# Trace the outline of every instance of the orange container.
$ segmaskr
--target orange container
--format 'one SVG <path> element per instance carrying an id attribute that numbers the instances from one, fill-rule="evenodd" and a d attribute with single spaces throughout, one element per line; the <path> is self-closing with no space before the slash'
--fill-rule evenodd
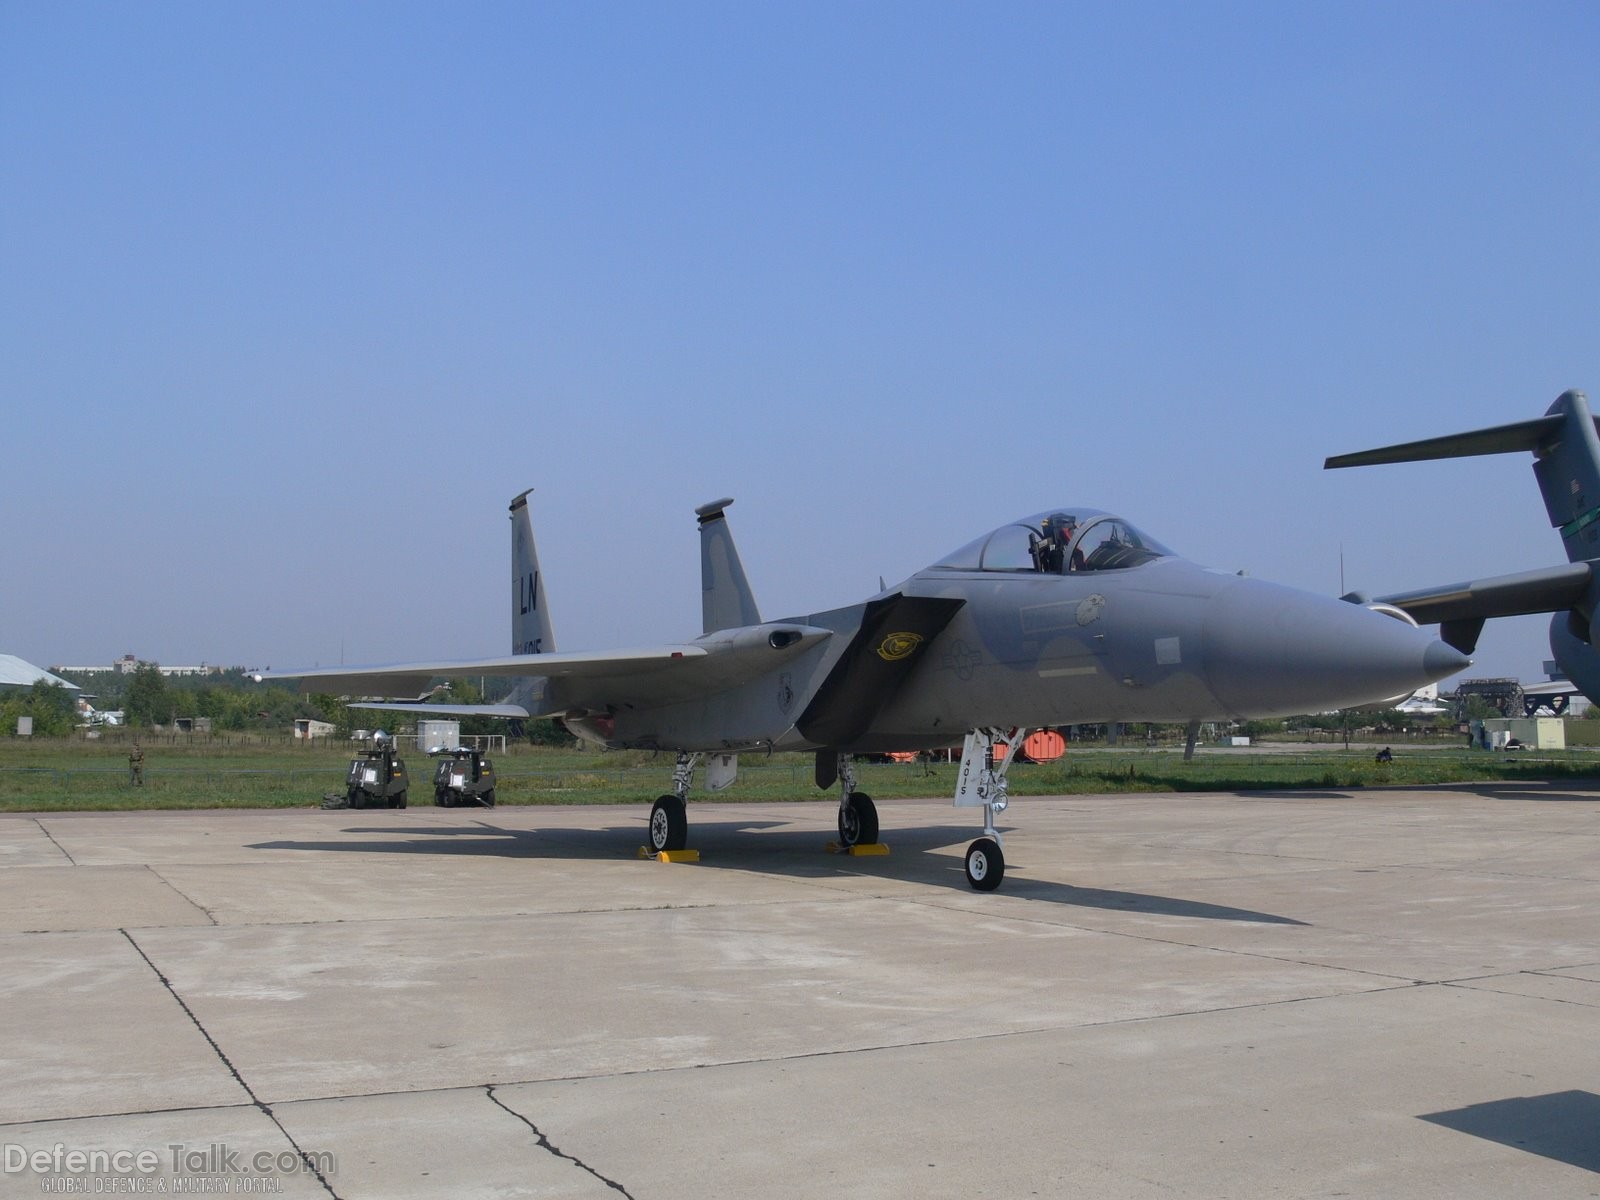
<path id="1" fill-rule="evenodd" d="M 1062 735 L 1053 730 L 1041 729 L 1029 735 L 1022 744 L 1022 751 L 1027 760 L 1035 762 L 1049 762 L 1058 759 L 1065 753 L 1066 743 Z"/>

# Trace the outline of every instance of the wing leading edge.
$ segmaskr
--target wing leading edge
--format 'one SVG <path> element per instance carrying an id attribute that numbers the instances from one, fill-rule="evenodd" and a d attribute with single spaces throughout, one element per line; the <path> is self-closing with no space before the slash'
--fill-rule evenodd
<path id="1" fill-rule="evenodd" d="M 509 704 L 448 705 L 440 704 L 398 702 L 356 701 L 348 704 L 349 708 L 417 713 L 433 717 L 448 716 L 482 716 L 513 719 L 525 719 L 538 714 L 530 712 L 525 706 Z"/>
<path id="2" fill-rule="evenodd" d="M 264 672 L 261 679 L 299 679 L 299 692 L 414 700 L 437 678 L 507 677 L 547 681 L 538 702 L 527 705 L 454 706 L 460 713 L 517 717 L 549 715 L 572 707 L 653 706 L 712 694 L 749 681 L 834 635 L 832 630 L 788 623 L 776 623 L 711 634 L 697 642 L 612 651 L 516 655 L 476 660 Z M 404 708 L 385 703 L 387 709 L 447 714 L 451 706 L 419 704 Z"/>

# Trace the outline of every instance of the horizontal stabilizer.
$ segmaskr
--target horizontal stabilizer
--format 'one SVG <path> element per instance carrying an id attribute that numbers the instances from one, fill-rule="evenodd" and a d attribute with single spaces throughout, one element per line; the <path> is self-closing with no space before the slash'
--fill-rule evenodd
<path id="1" fill-rule="evenodd" d="M 1536 451 L 1542 443 L 1559 435 L 1565 419 L 1560 415 L 1549 415 L 1538 419 L 1331 457 L 1325 459 L 1325 469 L 1477 456 L 1504 453 Z"/>
<path id="2" fill-rule="evenodd" d="M 1533 452 L 1533 470 L 1552 525 L 1559 529 L 1570 563 L 1579 563 L 1600 558 L 1600 423 L 1592 414 L 1584 392 L 1571 390 L 1561 393 L 1542 418 L 1465 433 L 1326 458 L 1325 469 L 1525 451 Z"/>

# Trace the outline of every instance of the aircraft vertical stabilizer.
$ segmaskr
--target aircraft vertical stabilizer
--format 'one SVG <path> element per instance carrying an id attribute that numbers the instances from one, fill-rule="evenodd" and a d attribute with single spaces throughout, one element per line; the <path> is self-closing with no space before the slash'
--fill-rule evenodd
<path id="1" fill-rule="evenodd" d="M 1584 392 L 1567 391 L 1555 400 L 1546 417 L 1561 417 L 1560 433 L 1541 442 L 1536 454 L 1534 468 L 1552 525 L 1559 528 L 1571 563 L 1583 562 L 1600 556 L 1600 441 Z"/>
<path id="2" fill-rule="evenodd" d="M 511 501 L 513 590 L 512 625 L 513 654 L 554 653 L 555 646 L 526 498 L 533 489 L 528 489 Z"/>
<path id="3" fill-rule="evenodd" d="M 700 529 L 704 633 L 761 624 L 761 618 L 725 517 L 725 508 L 733 502 L 732 498 L 724 498 L 696 508 Z"/>

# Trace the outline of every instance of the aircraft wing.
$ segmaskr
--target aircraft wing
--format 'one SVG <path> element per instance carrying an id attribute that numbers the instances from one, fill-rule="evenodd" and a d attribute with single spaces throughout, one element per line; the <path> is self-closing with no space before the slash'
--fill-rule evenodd
<path id="1" fill-rule="evenodd" d="M 575 703 L 587 706 L 658 705 L 715 693 L 755 678 L 832 636 L 832 630 L 790 623 L 771 624 L 721 631 L 689 643 L 610 651 L 514 655 L 490 659 L 263 672 L 258 679 L 299 679 L 299 691 L 362 697 L 420 697 L 436 678 L 510 677 L 546 680 L 542 703 L 528 709 L 520 705 L 454 706 L 459 713 L 521 717 L 559 712 Z M 452 706 L 415 704 L 404 708 L 385 704 L 385 708 L 450 715 Z"/>
<path id="2" fill-rule="evenodd" d="M 354 708 L 404 712 L 437 717 L 462 716 L 483 716 L 514 719 L 525 719 L 533 715 L 525 706 L 510 704 L 475 704 L 457 705 L 399 702 L 358 701 L 350 703 L 348 707 Z"/>
<path id="3" fill-rule="evenodd" d="M 688 644 L 629 650 L 618 650 L 588 653 L 558 653 L 508 656 L 475 660 L 454 660 L 371 666 L 352 666 L 261 672 L 259 680 L 299 679 L 301 693 L 389 696 L 417 696 L 426 691 L 432 679 L 489 676 L 534 677 L 561 677 L 572 676 L 599 677 L 670 669 L 674 663 L 706 655 L 703 648 Z"/>
<path id="4" fill-rule="evenodd" d="M 1592 576 L 1592 563 L 1582 562 L 1379 597 L 1379 601 L 1403 609 L 1422 625 L 1457 620 L 1500 617 L 1561 611 L 1572 608 L 1584 595 Z"/>
<path id="5" fill-rule="evenodd" d="M 1404 610 L 1420 624 L 1440 624 L 1440 639 L 1464 653 L 1472 654 L 1486 619 L 1570 610 L 1583 598 L 1591 583 L 1593 563 L 1581 562 L 1378 597 L 1379 601 Z"/>
<path id="6" fill-rule="evenodd" d="M 1548 682 L 1523 684 L 1522 689 L 1524 697 L 1553 697 L 1567 695 L 1582 694 L 1581 690 L 1568 680 L 1553 680 Z"/>

